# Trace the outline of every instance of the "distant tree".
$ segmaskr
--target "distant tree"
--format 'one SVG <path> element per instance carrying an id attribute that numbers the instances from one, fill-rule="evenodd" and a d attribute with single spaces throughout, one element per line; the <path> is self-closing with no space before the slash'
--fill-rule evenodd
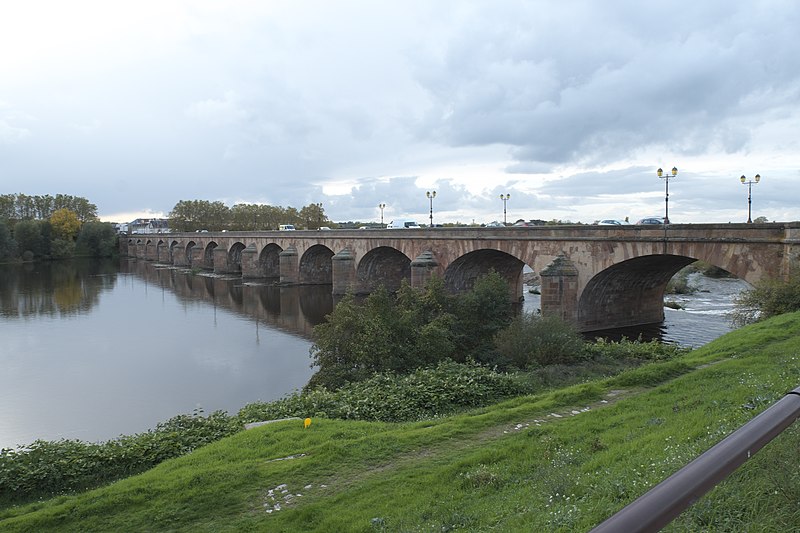
<path id="1" fill-rule="evenodd" d="M 113 226 L 109 223 L 91 221 L 83 224 L 77 237 L 76 244 L 76 252 L 79 254 L 94 257 L 111 257 L 116 249 L 116 233 Z"/>
<path id="2" fill-rule="evenodd" d="M 304 224 L 307 229 L 317 229 L 328 222 L 324 214 L 324 210 L 321 204 L 312 204 L 309 205 L 302 208 L 299 213 L 299 217 L 302 219 Z"/>
<path id="3" fill-rule="evenodd" d="M 50 255 L 51 247 L 50 237 L 51 233 L 49 223 L 41 221 L 29 220 L 23 220 L 15 224 L 13 233 L 13 237 L 17 244 L 17 250 L 24 259 L 30 259 L 46 257 Z"/>
<path id="4" fill-rule="evenodd" d="M 70 209 L 64 208 L 60 208 L 54 212 L 50 218 L 50 223 L 52 227 L 52 231 L 55 238 L 67 241 L 74 241 L 80 229 L 81 223 L 76 213 Z"/>
<path id="5" fill-rule="evenodd" d="M 5 261 L 15 257 L 16 251 L 16 243 L 12 236 L 7 224 L 4 221 L 0 220 L 0 261 Z"/>
<path id="6" fill-rule="evenodd" d="M 753 220 L 753 223 L 757 223 L 757 224 L 770 222 L 769 221 L 768 218 L 764 216 L 760 216 Z"/>
<path id="7" fill-rule="evenodd" d="M 195 231 L 199 229 L 207 229 L 213 231 L 218 231 L 223 229 L 227 229 L 230 218 L 230 209 L 219 201 L 212 202 L 205 200 L 182 200 L 177 203 L 169 214 L 170 227 L 178 231 Z"/>
<path id="8" fill-rule="evenodd" d="M 0 221 L 4 221 L 7 223 L 16 220 L 16 213 L 15 209 L 16 199 L 15 195 L 11 194 L 0 195 Z"/>

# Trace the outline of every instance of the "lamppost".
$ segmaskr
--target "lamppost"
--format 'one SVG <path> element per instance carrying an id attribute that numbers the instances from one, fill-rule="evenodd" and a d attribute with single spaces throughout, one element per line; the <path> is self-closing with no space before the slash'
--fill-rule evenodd
<path id="1" fill-rule="evenodd" d="M 428 191 L 427 190 L 426 195 L 429 199 L 430 203 L 430 225 L 429 227 L 433 228 L 433 200 L 436 196 L 436 192 L 435 190 L 433 191 Z"/>
<path id="2" fill-rule="evenodd" d="M 753 182 L 754 183 L 758 184 L 761 178 L 759 174 L 755 174 L 754 180 L 748 180 L 743 174 L 740 178 L 741 183 L 748 185 L 748 218 L 747 223 L 752 223 L 751 214 L 751 191 Z"/>
<path id="3" fill-rule="evenodd" d="M 385 224 L 384 223 L 384 210 L 386 206 L 386 204 L 384 203 L 379 203 L 378 206 L 380 208 L 381 214 L 381 225 Z"/>
<path id="4" fill-rule="evenodd" d="M 506 213 L 507 213 L 506 208 L 507 201 L 510 199 L 510 194 L 500 194 L 500 198 L 503 202 L 504 223 L 505 226 L 506 224 L 506 218 L 507 220 Z"/>
<path id="5" fill-rule="evenodd" d="M 662 169 L 660 168 L 656 171 L 659 178 L 665 179 L 665 216 L 664 225 L 669 224 L 668 209 L 669 194 L 668 189 L 669 178 L 672 177 L 673 178 L 677 176 L 678 170 L 676 167 L 672 167 L 671 174 L 664 174 Z"/>
<path id="6" fill-rule="evenodd" d="M 321 202 L 317 204 L 318 211 L 317 209 L 318 221 L 318 230 L 322 229 L 321 228 L 322 212 L 322 204 Z"/>

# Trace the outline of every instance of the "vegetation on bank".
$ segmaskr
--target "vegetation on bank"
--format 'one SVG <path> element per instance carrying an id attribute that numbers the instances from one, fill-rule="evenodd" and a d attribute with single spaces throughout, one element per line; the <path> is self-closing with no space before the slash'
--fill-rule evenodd
<path id="1" fill-rule="evenodd" d="M 91 257 L 109 257 L 116 252 L 116 232 L 111 224 L 97 221 L 97 207 L 84 198 L 60 194 L 53 197 L 49 195 L 35 196 L 4 194 L 0 196 L 0 262 L 64 259 L 76 256 Z"/>
<path id="2" fill-rule="evenodd" d="M 800 384 L 800 312 L 745 327 L 686 355 L 628 370 L 616 376 L 512 399 L 457 415 L 409 423 L 368 422 L 314 417 L 306 430 L 301 421 L 279 422 L 236 434 L 111 486 L 0 511 L 0 531 L 110 530 L 275 531 L 587 531 L 687 463 Z M 666 531 L 791 531 L 800 526 L 796 503 L 800 493 L 800 472 L 794 467 L 800 439 L 800 428 L 791 427 L 667 527 Z"/>

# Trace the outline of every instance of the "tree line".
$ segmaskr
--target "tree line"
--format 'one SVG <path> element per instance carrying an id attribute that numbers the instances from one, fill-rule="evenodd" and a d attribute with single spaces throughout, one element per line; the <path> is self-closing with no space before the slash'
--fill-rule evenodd
<path id="1" fill-rule="evenodd" d="M 168 214 L 170 228 L 174 231 L 182 232 L 202 230 L 216 231 L 227 230 L 253 231 L 258 230 L 273 230 L 284 224 L 291 224 L 301 229 L 318 229 L 332 224 L 325 214 L 322 203 L 313 203 L 300 208 L 276 206 L 261 204 L 237 204 L 229 208 L 222 201 L 192 200 L 180 200 Z"/>
<path id="2" fill-rule="evenodd" d="M 116 251 L 116 233 L 112 224 L 100 222 L 97 217 L 97 207 L 85 198 L 62 194 L 55 195 L 31 196 L 23 194 L 2 194 L 0 198 L 0 261 L 25 261 L 69 258 L 76 255 L 102 257 L 110 256 Z"/>

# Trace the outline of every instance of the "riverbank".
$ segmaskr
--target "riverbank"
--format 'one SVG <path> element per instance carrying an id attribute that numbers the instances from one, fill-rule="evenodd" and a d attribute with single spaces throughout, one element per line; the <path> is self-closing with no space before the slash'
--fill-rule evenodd
<path id="1" fill-rule="evenodd" d="M 314 418 L 307 429 L 298 420 L 270 424 L 234 435 L 141 474 L 94 491 L 0 511 L 0 531 L 59 530 L 216 530 L 322 531 L 467 530 L 586 531 L 746 422 L 800 383 L 800 313 L 793 313 L 737 330 L 677 360 L 649 364 L 612 377 L 541 394 L 520 397 L 465 414 L 416 423 L 355 422 Z M 800 432 L 792 427 L 678 519 L 675 526 L 683 530 L 792 530 L 800 527 L 795 512 L 800 475 L 794 467 Z"/>

